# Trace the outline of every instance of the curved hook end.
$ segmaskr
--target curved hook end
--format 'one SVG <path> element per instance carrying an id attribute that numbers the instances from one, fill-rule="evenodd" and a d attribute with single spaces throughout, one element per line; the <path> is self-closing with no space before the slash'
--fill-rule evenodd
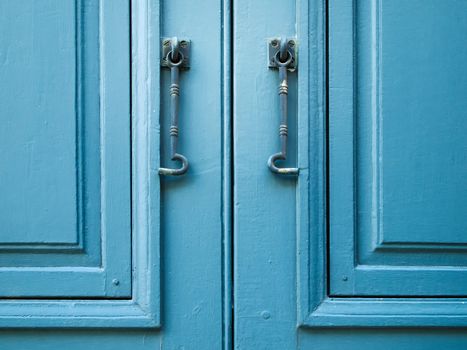
<path id="1" fill-rule="evenodd" d="M 159 169 L 159 173 L 160 175 L 173 176 L 178 176 L 183 175 L 187 172 L 189 165 L 187 158 L 180 154 L 176 153 L 171 159 L 180 161 L 182 164 L 181 168 L 175 169 L 165 168 L 161 168 Z"/>
<path id="2" fill-rule="evenodd" d="M 299 173 L 299 168 L 280 168 L 276 166 L 275 162 L 278 160 L 285 160 L 285 156 L 281 153 L 276 153 L 271 156 L 268 160 L 268 166 L 271 171 L 271 172 L 282 175 L 286 175 L 297 176 Z"/>

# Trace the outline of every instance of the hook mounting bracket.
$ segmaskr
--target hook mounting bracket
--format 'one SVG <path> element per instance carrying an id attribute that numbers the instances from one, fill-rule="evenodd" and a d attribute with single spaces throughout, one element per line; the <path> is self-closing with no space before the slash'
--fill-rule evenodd
<path id="1" fill-rule="evenodd" d="M 183 61 L 179 67 L 181 69 L 190 69 L 190 57 L 191 41 L 185 38 L 180 38 L 179 45 L 178 49 L 182 56 Z M 171 52 L 172 48 L 172 42 L 173 38 L 162 38 L 161 45 L 161 67 L 169 67 L 169 64 L 167 60 L 167 55 Z"/>
<path id="2" fill-rule="evenodd" d="M 279 67 L 276 61 L 275 57 L 279 54 L 281 47 L 282 40 L 286 40 L 287 42 L 286 50 L 291 57 L 291 61 L 287 67 L 288 71 L 292 72 L 296 70 L 298 64 L 297 59 L 297 43 L 296 39 L 292 38 L 286 38 L 276 37 L 267 39 L 268 59 L 268 67 L 278 69 Z"/>

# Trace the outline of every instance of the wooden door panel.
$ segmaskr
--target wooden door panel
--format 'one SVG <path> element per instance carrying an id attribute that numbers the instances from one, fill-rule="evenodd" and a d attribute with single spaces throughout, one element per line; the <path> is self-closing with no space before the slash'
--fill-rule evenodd
<path id="1" fill-rule="evenodd" d="M 0 189 L 2 196 L 0 203 L 0 262 L 3 267 L 66 266 L 97 266 L 101 263 L 99 226 L 100 222 L 100 143 L 99 92 L 99 7 L 91 2 L 57 1 L 46 1 L 39 5 L 36 1 L 21 2 L 2 2 L 0 23 L 3 33 L 0 51 L 4 57 L 4 65 L 0 73 L 2 82 L 7 88 L 1 89 L 0 96 L 1 101 L 0 112 L 4 119 L 1 129 L 0 166 Z"/>
<path id="2" fill-rule="evenodd" d="M 42 3 L 26 2 L 1 3 L 1 20 L 3 61 L 1 79 L 6 88 L 1 89 L 1 111 L 4 123 L 1 129 L 1 152 L 2 162 L 0 190 L 4 196 L 0 207 L 2 214 L 0 240 L 3 244 L 77 244 L 79 239 L 77 232 L 77 167 L 78 139 L 82 137 L 77 127 L 83 124 L 83 114 L 76 110 L 76 97 L 84 76 L 89 80 L 94 80 L 94 92 L 98 87 L 98 75 L 90 63 L 87 76 L 80 66 L 77 70 L 78 58 L 77 52 L 84 42 L 76 43 L 77 33 L 86 27 L 85 33 L 98 37 L 98 23 L 97 12 L 93 8 L 84 25 L 82 17 L 78 15 L 75 3 L 70 1 L 46 1 Z M 94 118 L 88 118 L 87 129 L 91 132 L 100 128 L 95 114 L 99 106 L 95 102 L 87 104 L 89 114 L 94 113 Z M 89 56 L 97 61 L 97 39 L 87 44 L 87 50 L 95 51 Z M 92 153 L 99 153 L 95 147 Z M 79 36 L 82 40 L 82 31 Z"/>
<path id="3" fill-rule="evenodd" d="M 119 2 L 118 16 L 123 20 L 119 32 L 107 33 L 105 27 L 110 21 L 109 9 L 95 1 L 87 0 L 65 1 L 48 0 L 44 1 L 3 1 L 0 5 L 0 24 L 3 35 L 0 40 L 1 64 L 0 114 L 2 118 L 0 135 L 0 297 L 106 297 L 127 298 L 131 296 L 131 246 L 130 79 L 129 2 Z M 119 60 L 112 60 L 107 56 L 109 52 L 119 53 Z"/>
<path id="4" fill-rule="evenodd" d="M 464 68 L 467 55 L 464 39 L 467 28 L 467 3 L 463 1 L 355 1 L 353 21 L 346 26 L 355 33 L 353 40 L 339 32 L 333 24 L 346 25 L 338 9 L 340 1 L 330 1 L 329 109 L 330 279 L 331 295 L 390 296 L 463 296 L 467 294 L 467 287 L 464 283 L 467 263 L 467 221 L 463 219 L 467 210 L 467 187 L 465 181 L 467 173 L 466 111 L 467 72 Z"/>

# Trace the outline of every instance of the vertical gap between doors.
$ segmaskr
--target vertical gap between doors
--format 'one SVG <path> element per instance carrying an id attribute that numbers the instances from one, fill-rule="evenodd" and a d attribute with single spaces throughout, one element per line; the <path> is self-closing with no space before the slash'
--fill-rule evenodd
<path id="1" fill-rule="evenodd" d="M 224 121 L 223 125 L 224 129 L 222 133 L 224 150 L 222 159 L 224 175 L 223 208 L 222 212 L 223 226 L 223 272 L 224 276 L 223 281 L 223 299 L 224 303 L 223 308 L 223 346 L 224 350 L 230 350 L 234 348 L 234 247 L 234 200 L 233 196 L 234 182 L 234 160 L 233 103 L 233 41 L 233 0 L 221 0 L 222 13 L 223 37 L 221 48 L 221 52 L 223 72 L 222 94 L 223 102 L 223 115 Z"/>
<path id="2" fill-rule="evenodd" d="M 326 243 L 326 253 L 325 262 L 327 278 L 326 279 L 326 291 L 327 295 L 330 295 L 330 243 L 330 189 L 329 182 L 330 178 L 329 159 L 329 107 L 329 0 L 325 0 L 325 7 L 325 64 L 324 62 L 325 70 L 325 151 L 325 180 L 326 184 L 325 189 L 325 231 L 326 235 L 325 239 Z"/>
<path id="3" fill-rule="evenodd" d="M 232 350 L 234 348 L 235 330 L 234 326 L 235 316 L 234 282 L 235 284 L 234 275 L 234 206 L 234 192 L 233 190 L 235 185 L 234 180 L 234 140 L 234 102 L 233 98 L 234 84 L 234 70 L 235 68 L 233 64 L 234 60 L 234 0 L 227 0 L 227 4 L 229 5 L 229 19 L 228 28 L 229 62 L 230 71 L 229 88 L 229 108 L 230 112 L 229 116 L 230 120 L 230 126 L 229 130 L 230 140 L 230 173 L 231 185 L 230 208 L 230 269 L 230 313 L 230 346 Z"/>

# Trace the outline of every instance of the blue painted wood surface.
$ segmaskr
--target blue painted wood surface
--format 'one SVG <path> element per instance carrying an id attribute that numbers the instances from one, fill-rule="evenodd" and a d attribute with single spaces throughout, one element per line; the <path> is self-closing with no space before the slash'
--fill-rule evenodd
<path id="1" fill-rule="evenodd" d="M 162 287 L 162 331 L 161 349 L 222 349 L 228 341 L 228 310 L 229 280 L 224 279 L 230 268 L 224 248 L 230 249 L 226 215 L 230 215 L 229 198 L 230 185 L 228 181 L 230 165 L 223 156 L 229 152 L 224 145 L 229 142 L 229 81 L 224 58 L 229 48 L 229 31 L 228 2 L 211 0 L 199 2 L 173 1 L 168 0 L 161 3 L 161 37 L 176 36 L 191 39 L 190 70 L 180 72 L 180 88 L 179 151 L 190 160 L 190 168 L 184 176 L 175 178 L 161 177 Z M 169 160 L 169 95 L 170 73 L 165 68 L 161 73 L 161 93 L 160 134 L 162 139 L 161 162 L 164 166 L 179 166 Z"/>
<path id="2" fill-rule="evenodd" d="M 205 2 L 135 0 L 25 1 L 0 1 L 0 27 L 7 36 L 0 36 L 0 74 L 11 88 L 0 91 L 2 123 L 0 145 L 3 220 L 19 232 L 0 231 L 0 280 L 7 296 L 26 296 L 26 300 L 0 299 L 0 349 L 95 349 L 358 349 L 466 349 L 466 330 L 450 327 L 467 325 L 462 272 L 464 262 L 463 181 L 464 80 L 462 67 L 466 54 L 461 42 L 466 30 L 465 1 L 309 0 L 261 2 L 249 0 Z M 168 164 L 168 71 L 159 72 L 159 37 L 174 35 L 192 40 L 191 69 L 181 73 L 180 151 L 190 159 L 190 171 L 181 179 L 159 178 L 157 171 L 161 163 Z M 286 165 L 301 167 L 298 179 L 278 177 L 267 170 L 267 157 L 278 148 L 277 125 L 278 120 L 277 71 L 267 69 L 266 38 L 279 35 L 295 36 L 299 45 L 299 69 L 290 75 L 290 152 Z M 119 278 L 105 278 L 105 287 L 96 293 L 89 278 L 93 269 L 127 274 Z M 372 226 L 382 202 L 384 235 Z M 28 274 L 29 285 L 11 276 L 19 267 Z M 330 181 L 326 184 L 327 139 L 329 141 Z M 326 217 L 328 189 L 331 229 L 327 232 Z M 347 240 L 350 227 L 356 227 L 355 242 Z M 368 269 L 354 269 L 354 261 L 365 263 Z M 54 271 L 70 278 L 46 277 Z M 344 200 L 350 193 L 357 209 Z M 378 186 L 391 196 L 377 196 Z M 327 21 L 330 47 L 326 57 Z M 70 299 L 37 300 L 36 296 Z M 329 106 L 325 93 L 329 73 Z M 8 203 L 30 211 L 17 212 Z M 231 52 L 230 19 L 234 28 Z M 25 97 L 22 104 L 16 104 L 17 95 Z M 15 77 L 31 80 L 21 85 Z M 435 298 L 449 293 L 457 298 Z M 341 206 L 350 209 L 333 214 Z"/>
<path id="3" fill-rule="evenodd" d="M 357 260 L 352 258 L 356 250 L 360 254 L 361 249 L 351 241 L 342 242 L 355 225 L 352 221 L 354 205 L 342 201 L 352 193 L 359 194 L 354 187 L 360 173 L 353 173 L 356 163 L 353 157 L 353 145 L 358 145 L 360 132 L 351 142 L 349 133 L 343 133 L 338 137 L 329 136 L 329 155 L 331 162 L 331 178 L 327 187 L 320 179 L 320 171 L 310 173 L 310 183 L 299 182 L 300 200 L 298 210 L 300 221 L 298 232 L 299 319 L 299 325 L 304 328 L 331 327 L 439 327 L 466 326 L 467 314 L 464 298 L 404 298 L 404 296 L 414 296 L 414 290 L 422 291 L 428 296 L 439 293 L 443 287 L 447 294 L 455 288 L 462 291 L 462 280 L 449 280 L 449 275 L 443 272 L 460 268 L 437 267 L 439 280 L 431 278 L 424 272 L 431 268 L 423 265 L 430 260 L 422 255 L 429 256 L 427 246 L 393 251 L 400 258 L 387 261 L 387 266 L 374 266 L 381 275 L 379 280 L 367 278 L 359 287 L 367 295 L 363 298 L 351 289 L 340 295 L 332 296 L 328 287 L 330 279 L 342 286 L 348 282 L 353 283 L 349 275 L 340 272 L 352 270 Z M 355 21 L 365 21 L 372 16 L 356 16 L 357 10 L 370 9 L 376 13 L 385 6 L 391 8 L 393 3 L 389 1 L 362 2 L 338 0 L 329 2 L 328 15 L 329 41 L 329 131 L 345 128 L 356 128 L 357 124 L 352 122 L 353 118 L 361 115 L 353 107 L 356 95 L 351 92 L 358 88 L 377 91 L 378 84 L 368 83 L 362 86 L 355 83 L 357 73 L 378 65 L 364 65 L 358 71 L 353 68 L 365 55 L 358 55 L 353 44 L 358 27 L 349 24 Z M 412 260 L 419 259 L 419 266 L 399 268 L 403 271 L 413 274 L 413 280 L 407 281 L 401 274 L 383 275 L 394 268 L 394 262 L 404 263 L 410 253 Z M 331 244 L 339 243 L 340 249 L 328 250 L 327 230 L 321 221 L 322 211 L 327 208 L 326 190 L 330 189 L 329 205 L 330 213 Z M 436 254 L 436 249 L 443 250 L 445 259 L 451 263 L 462 256 L 462 251 L 457 252 L 445 243 L 433 249 L 433 259 L 441 261 L 443 253 Z M 318 115 L 317 123 L 310 128 L 310 144 L 319 150 L 325 130 Z M 304 158 L 312 170 L 326 162 L 321 153 L 317 151 Z M 426 18 L 442 8 L 450 14 L 450 7 L 444 8 L 445 2 L 433 1 L 422 13 Z M 310 16 L 311 31 L 316 28 L 318 40 L 323 34 L 323 27 Z M 338 148 L 349 153 L 350 157 L 342 157 L 333 162 L 333 151 Z M 321 106 L 326 106 L 326 99 L 319 99 L 310 102 L 322 116 Z M 383 298 L 383 294 L 372 296 L 378 290 L 387 292 L 391 287 L 396 297 Z M 318 64 L 316 72 L 311 65 L 311 75 L 326 76 Z M 444 34 L 442 27 L 431 26 L 428 30 Z M 461 28 L 465 21 L 459 21 L 459 11 L 457 15 L 451 14 Z M 333 234 L 333 228 L 348 234 L 339 237 Z M 391 252 L 374 249 L 387 259 Z M 465 6 L 464 2 L 451 1 L 452 6 Z M 419 335 L 420 347 L 427 346 L 423 337 Z M 336 209 L 344 206 L 349 210 L 340 210 L 340 215 L 336 217 Z M 397 17 L 391 29 L 396 31 L 399 24 Z M 311 51 L 319 57 L 323 54 L 319 51 Z M 417 17 L 420 13 L 412 10 L 412 16 Z M 400 134 L 409 133 L 416 130 L 404 130 Z M 426 38 L 425 46 L 429 47 L 431 42 Z M 394 45 L 391 50 L 396 51 L 400 46 Z M 412 52 L 413 55 L 425 55 L 419 52 Z M 422 94 L 418 98 L 422 100 L 427 98 Z M 378 21 L 372 21 L 371 25 L 376 26 Z M 360 28 L 363 32 L 370 26 Z M 395 75 L 395 80 L 404 78 Z M 425 181 L 434 179 L 425 176 Z M 330 261 L 331 269 L 326 269 Z M 416 286 L 424 285 L 425 289 Z M 355 181 L 348 178 L 354 176 Z M 339 197 L 340 201 L 332 200 Z"/>
<path id="4" fill-rule="evenodd" d="M 91 300 L 81 298 L 71 289 L 68 299 L 38 300 L 31 296 L 26 300 L 0 300 L 0 328 L 32 328 L 27 331 L 5 330 L 0 334 L 0 348 L 5 349 L 30 348 L 33 341 L 40 348 L 54 349 L 66 346 L 71 349 L 80 348 L 145 349 L 150 348 L 171 349 L 227 349 L 230 343 L 230 247 L 229 228 L 230 164 L 226 159 L 230 153 L 229 70 L 226 66 L 230 50 L 230 8 L 228 3 L 207 1 L 203 5 L 181 1 L 117 0 L 49 1 L 41 4 L 36 1 L 24 1 L 34 15 L 46 17 L 52 12 L 51 26 L 67 25 L 74 15 L 58 16 L 63 9 L 83 7 L 87 15 L 96 17 L 97 32 L 76 26 L 90 38 L 76 50 L 92 50 L 95 43 L 99 48 L 87 64 L 86 69 L 96 69 L 98 75 L 84 74 L 83 79 L 98 82 L 97 86 L 80 86 L 89 100 L 98 100 L 97 113 L 86 115 L 96 126 L 86 137 L 97 137 L 89 145 L 91 154 L 104 164 L 93 175 L 106 180 L 98 182 L 106 200 L 118 195 L 129 196 L 103 204 L 97 211 L 103 213 L 107 204 L 112 208 L 131 207 L 131 224 L 126 237 L 113 238 L 114 226 L 112 232 L 91 232 L 98 238 L 97 245 L 108 245 L 111 251 L 105 251 L 95 264 L 99 270 L 113 263 L 112 255 L 121 257 L 113 266 L 121 273 L 131 273 L 130 278 L 106 278 L 112 288 L 129 288 L 129 294 L 110 299 L 103 295 Z M 181 148 L 191 157 L 191 170 L 182 181 L 160 180 L 157 170 L 166 154 L 168 77 L 166 72 L 160 72 L 160 39 L 162 35 L 185 37 L 192 39 L 191 70 L 182 74 L 183 93 L 181 97 Z M 59 252 L 52 250 L 41 253 L 50 255 L 50 260 L 45 257 L 34 265 L 26 259 L 24 263 L 50 270 L 47 266 L 55 264 L 61 269 Z M 61 244 L 75 239 L 57 234 L 41 238 L 33 233 L 32 237 L 50 244 L 53 238 Z M 65 122 L 60 114 L 56 134 L 61 127 L 76 140 L 73 123 Z M 70 258 L 70 269 L 90 271 L 83 261 Z M 130 219 L 129 215 L 110 216 L 105 216 L 112 226 Z M 23 10 L 18 2 L 5 1 L 2 21 L 7 16 L 9 6 Z M 40 284 L 55 293 L 54 284 L 67 282 L 53 279 Z M 115 142 L 113 149 L 106 149 L 98 138 Z M 8 51 L 1 49 L 2 63 L 8 63 Z M 75 45 L 75 35 L 63 33 L 70 41 L 67 45 Z M 62 109 L 65 101 L 56 104 L 57 94 L 47 97 Z M 90 285 L 77 278 L 73 283 L 81 283 L 82 289 Z M 131 261 L 126 260 L 122 249 L 131 254 Z M 107 60 L 115 70 L 105 69 Z M 66 182 L 77 182 L 64 174 Z M 66 157 L 76 157 L 73 153 L 66 152 Z M 27 290 L 36 293 L 34 285 Z M 47 114 L 42 114 L 42 118 L 52 118 Z M 39 331 L 34 328 L 54 328 Z M 54 43 L 55 36 L 47 40 Z M 42 92 L 32 88 L 33 93 Z M 71 59 L 70 66 L 76 65 Z M 53 157 L 52 153 L 43 156 Z"/>
<path id="5" fill-rule="evenodd" d="M 129 41 L 130 29 L 128 1 L 121 0 L 114 9 L 90 0 L 74 1 L 47 0 L 41 3 L 30 1 L 23 2 L 3 1 L 0 6 L 2 35 L 0 45 L 2 56 L 1 80 L 4 85 L 0 92 L 2 123 L 0 130 L 0 193 L 0 261 L 3 268 L 0 274 L 0 296 L 12 298 L 19 297 L 131 297 L 131 263 L 130 132 Z M 110 53 L 119 53 L 120 60 L 111 60 Z M 112 28 L 119 22 L 118 31 Z"/>
<path id="6" fill-rule="evenodd" d="M 295 272 L 296 222 L 295 205 L 297 197 L 295 178 L 284 178 L 271 173 L 267 165 L 267 160 L 280 146 L 278 131 L 280 119 L 279 100 L 277 92 L 279 81 L 278 71 L 268 68 L 267 38 L 282 36 L 295 37 L 297 8 L 295 1 L 268 1 L 236 0 L 234 4 L 234 52 L 233 61 L 234 83 L 233 91 L 234 101 L 234 247 L 234 348 L 239 349 L 266 349 L 271 350 L 296 349 L 296 277 Z M 289 125 L 288 160 L 281 166 L 294 167 L 297 163 L 297 76 L 301 70 L 300 65 L 297 72 L 289 74 Z M 300 56 L 301 38 L 298 38 Z"/>
<path id="7" fill-rule="evenodd" d="M 467 1 L 390 1 L 354 2 L 352 9 L 342 1 L 331 1 L 329 14 L 330 32 L 329 80 L 330 234 L 330 294 L 340 296 L 467 296 L 465 267 L 467 263 L 466 246 L 467 222 L 463 219 L 467 206 L 463 198 L 467 197 L 467 143 L 464 132 L 467 128 L 466 110 L 467 72 L 464 68 L 467 57 L 467 48 L 464 44 L 467 31 Z"/>
<path id="8" fill-rule="evenodd" d="M 400 41 L 411 39 L 401 33 L 406 27 L 416 29 L 419 16 L 430 18 L 445 13 L 439 27 L 431 22 L 411 35 L 420 36 L 433 30 L 436 34 L 430 43 L 429 35 L 418 39 L 412 56 L 425 55 L 420 49 L 443 45 L 456 53 L 433 61 L 426 57 L 425 65 L 415 69 L 434 69 L 446 61 L 460 60 L 455 66 L 459 69 L 464 49 L 455 50 L 455 46 L 461 46 L 460 33 L 453 34 L 457 42 L 449 42 L 449 32 L 454 26 L 462 32 L 466 21 L 463 1 L 398 2 L 384 1 L 298 1 L 283 8 L 280 3 L 266 4 L 244 0 L 235 6 L 234 59 L 234 201 L 234 272 L 235 348 L 240 349 L 387 349 L 462 349 L 467 346 L 464 329 L 466 322 L 465 298 L 455 298 L 403 298 L 417 280 L 399 284 L 400 298 L 391 298 L 330 295 L 328 279 L 350 277 L 340 274 L 333 277 L 327 263 L 334 261 L 336 270 L 353 268 L 354 243 L 341 243 L 338 249 L 329 251 L 326 218 L 328 187 L 337 198 L 355 190 L 354 182 L 326 184 L 327 126 L 332 130 L 353 124 L 355 88 L 374 90 L 378 87 L 371 81 L 362 86 L 347 81 L 372 68 L 363 55 L 353 50 L 354 30 L 370 31 L 377 22 L 362 9 L 384 7 L 405 13 L 382 22 L 397 34 Z M 278 180 L 262 168 L 267 152 L 277 141 L 274 127 L 277 101 L 273 82 L 267 81 L 264 58 L 265 51 L 255 51 L 255 43 L 274 34 L 278 26 L 283 29 L 293 19 L 296 23 L 299 48 L 298 95 L 290 100 L 297 110 L 298 139 L 288 145 L 297 147 L 300 175 L 290 194 L 282 192 L 291 183 L 283 179 Z M 442 250 L 431 262 L 413 249 L 396 252 L 400 255 L 387 265 L 404 262 L 404 254 L 411 254 L 419 261 L 414 272 L 423 273 L 426 263 L 437 264 L 444 260 L 445 267 L 457 259 L 458 267 L 462 266 L 462 251 L 456 253 L 452 246 L 457 247 L 462 239 L 451 234 L 443 235 L 433 230 L 427 237 L 415 232 L 401 243 L 410 245 L 410 240 L 441 244 L 437 249 Z M 423 93 L 441 88 L 439 98 L 448 94 L 447 89 L 456 89 L 453 93 L 462 98 L 462 85 L 452 86 L 446 83 L 412 91 L 420 105 L 428 98 L 428 104 L 436 102 Z M 368 140 L 343 134 L 348 138 L 330 136 L 330 158 L 336 143 L 349 154 L 354 145 Z M 436 149 L 438 140 L 433 136 L 417 145 L 439 160 L 436 152 L 454 152 L 447 146 L 442 150 Z M 451 104 L 450 97 L 443 102 L 445 108 L 454 108 L 451 121 L 444 121 L 442 128 L 463 123 L 462 109 Z M 339 179 L 351 175 L 355 164 L 352 157 L 339 158 L 347 167 L 334 170 L 334 178 Z M 425 285 L 425 295 L 436 294 L 443 286 L 443 280 L 419 278 Z M 398 285 L 390 280 L 366 281 L 360 288 L 387 289 L 389 284 Z M 458 177 L 464 165 L 454 157 L 449 164 Z M 391 80 L 404 82 L 404 89 L 417 76 L 405 74 Z M 463 278 L 453 279 L 443 287 L 463 289 Z M 444 135 L 444 145 L 454 142 L 459 146 L 461 130 L 456 130 L 452 140 Z M 270 5 L 286 18 L 295 17 L 281 22 L 268 12 Z M 400 136 L 410 138 L 416 131 L 414 127 L 401 129 Z M 352 217 L 352 205 L 347 205 L 348 211 L 339 211 L 339 219 Z M 409 45 L 393 44 L 388 51 L 407 50 Z M 329 73 L 330 92 L 328 107 L 326 95 L 326 82 Z M 354 223 L 338 225 L 339 230 L 351 230 Z M 439 124 L 432 130 L 426 123 L 421 129 L 436 134 Z M 450 218 L 453 226 L 462 224 L 458 215 Z M 437 69 L 434 79 L 443 79 L 442 68 Z M 330 36 L 329 57 L 326 51 L 327 29 Z M 433 178 L 425 175 L 424 180 L 428 188 Z M 328 202 L 332 210 L 343 202 Z M 454 197 L 455 187 L 448 187 L 450 194 L 441 194 Z M 352 25 L 353 21 L 367 24 L 360 27 Z M 392 97 L 407 98 L 395 91 Z M 353 65 L 361 61 L 362 66 L 357 70 Z M 399 69 L 409 69 L 404 63 L 400 63 Z M 371 36 L 364 43 L 370 48 Z M 433 113 L 439 109 L 432 108 L 427 111 Z M 348 99 L 335 99 L 346 95 Z M 370 169 L 375 163 L 368 161 Z"/>

